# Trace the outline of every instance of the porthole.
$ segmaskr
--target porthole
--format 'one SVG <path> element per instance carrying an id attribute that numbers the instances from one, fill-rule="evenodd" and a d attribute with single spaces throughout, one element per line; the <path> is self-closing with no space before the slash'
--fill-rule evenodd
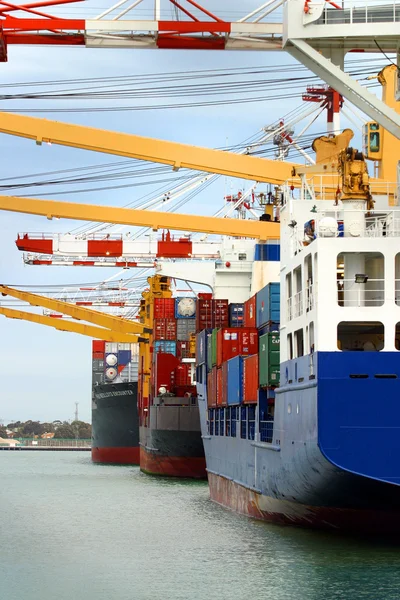
<path id="1" fill-rule="evenodd" d="M 299 414 L 300 410 L 299 404 L 297 404 L 296 409 L 296 413 Z"/>
<path id="2" fill-rule="evenodd" d="M 290 414 L 292 413 L 292 406 L 289 402 L 287 410 L 289 415 Z"/>

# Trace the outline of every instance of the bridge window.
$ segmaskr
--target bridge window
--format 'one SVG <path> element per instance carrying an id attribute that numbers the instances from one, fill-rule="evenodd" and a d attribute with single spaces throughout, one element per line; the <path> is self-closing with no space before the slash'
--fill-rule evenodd
<path id="1" fill-rule="evenodd" d="M 337 336 L 337 345 L 339 350 L 346 351 L 381 351 L 384 347 L 384 325 L 380 322 L 344 322 L 338 323 Z"/>
<path id="2" fill-rule="evenodd" d="M 380 253 L 371 253 L 342 253 L 338 255 L 337 260 L 336 274 L 337 284 L 337 299 L 339 306 L 356 308 L 361 307 L 373 307 L 382 306 L 385 300 L 384 291 L 384 256 Z"/>

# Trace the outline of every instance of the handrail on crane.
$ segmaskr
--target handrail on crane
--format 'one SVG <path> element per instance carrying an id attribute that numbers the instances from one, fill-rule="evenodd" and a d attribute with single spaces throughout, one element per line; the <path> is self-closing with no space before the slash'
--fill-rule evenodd
<path id="1" fill-rule="evenodd" d="M 3 296 L 10 296 L 26 302 L 32 305 L 50 309 L 70 316 L 80 321 L 86 321 L 104 328 L 115 333 L 126 334 L 146 335 L 152 333 L 152 329 L 141 324 L 117 317 L 101 313 L 92 309 L 82 307 L 70 304 L 66 302 L 54 299 L 9 287 L 10 286 L 0 285 L 0 294 Z"/>

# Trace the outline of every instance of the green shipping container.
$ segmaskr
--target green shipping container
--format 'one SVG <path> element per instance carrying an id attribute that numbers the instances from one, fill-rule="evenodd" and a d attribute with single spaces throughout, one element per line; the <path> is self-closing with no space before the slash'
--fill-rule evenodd
<path id="1" fill-rule="evenodd" d="M 208 371 L 211 371 L 212 369 L 212 335 L 208 335 L 207 338 L 207 367 Z"/>
<path id="2" fill-rule="evenodd" d="M 269 332 L 259 337 L 259 383 L 260 387 L 271 386 L 278 386 L 280 381 L 280 336 L 279 332 Z"/>
<path id="3" fill-rule="evenodd" d="M 212 343 L 211 350 L 211 356 L 212 366 L 215 366 L 217 363 L 217 333 L 218 329 L 214 329 L 212 330 L 211 341 L 211 345 Z"/>

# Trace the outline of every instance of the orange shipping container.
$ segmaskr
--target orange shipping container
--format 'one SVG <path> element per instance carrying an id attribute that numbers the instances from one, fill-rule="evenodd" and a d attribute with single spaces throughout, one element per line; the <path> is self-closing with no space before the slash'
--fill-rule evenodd
<path id="1" fill-rule="evenodd" d="M 217 395 L 216 393 L 217 401 L 217 406 L 222 406 L 223 390 L 223 377 L 222 368 L 218 368 L 217 371 Z"/>
<path id="2" fill-rule="evenodd" d="M 253 403 L 257 402 L 259 383 L 259 375 L 258 371 L 259 363 L 259 358 L 258 353 L 247 357 L 243 357 L 243 403 Z"/>

